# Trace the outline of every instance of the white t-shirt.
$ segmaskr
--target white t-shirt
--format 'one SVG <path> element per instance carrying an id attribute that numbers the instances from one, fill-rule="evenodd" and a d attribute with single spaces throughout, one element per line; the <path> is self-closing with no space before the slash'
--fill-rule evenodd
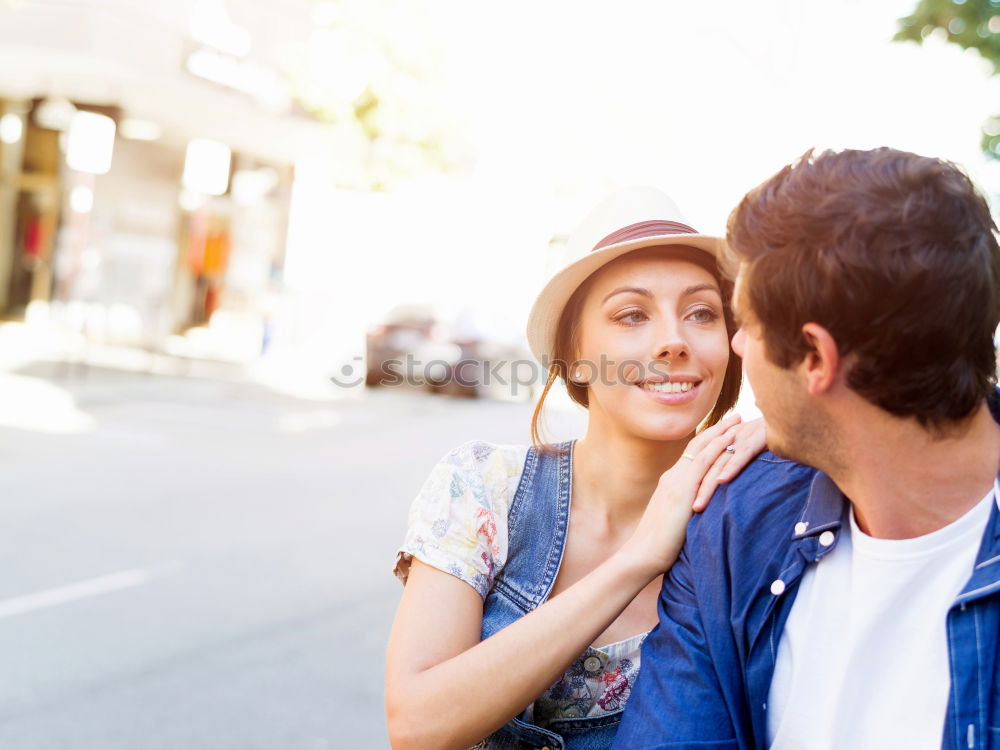
<path id="1" fill-rule="evenodd" d="M 852 508 L 849 527 L 841 531 L 842 538 L 826 559 L 806 570 L 780 641 L 767 706 L 767 737 L 771 750 L 858 750 L 895 748 L 939 750 L 950 688 L 946 626 L 946 614 L 971 575 L 994 498 L 1000 495 L 996 487 L 973 508 L 948 526 L 921 537 L 902 540 L 876 539 L 858 529 Z"/>

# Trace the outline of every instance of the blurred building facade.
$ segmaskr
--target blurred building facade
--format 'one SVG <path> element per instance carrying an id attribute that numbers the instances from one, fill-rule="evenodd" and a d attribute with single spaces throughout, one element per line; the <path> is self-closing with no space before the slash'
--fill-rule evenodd
<path id="1" fill-rule="evenodd" d="M 245 353 L 266 343 L 267 313 L 282 279 L 295 163 L 309 145 L 323 138 L 323 127 L 296 106 L 284 73 L 287 51 L 310 34 L 312 5 L 306 0 L 271 2 L 200 0 L 161 3 L 121 0 L 0 2 L 0 319 L 44 316 L 106 341 L 160 347 L 172 336 L 224 314 L 238 335 L 226 338 Z"/>

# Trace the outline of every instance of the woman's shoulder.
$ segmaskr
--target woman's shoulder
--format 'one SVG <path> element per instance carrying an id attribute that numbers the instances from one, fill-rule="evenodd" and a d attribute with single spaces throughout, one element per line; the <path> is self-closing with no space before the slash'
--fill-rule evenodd
<path id="1" fill-rule="evenodd" d="M 456 502 L 481 506 L 499 514 L 497 520 L 506 523 L 506 514 L 514 495 L 523 470 L 528 450 L 528 446 L 496 444 L 474 439 L 462 444 L 447 453 L 432 471 L 427 490 L 449 498 L 452 503 Z"/>
<path id="2" fill-rule="evenodd" d="M 477 505 L 501 512 L 509 502 L 512 488 L 516 486 L 522 472 L 528 448 L 524 446 L 496 444 L 474 439 L 462 444 L 446 453 L 432 469 L 416 501 L 417 506 L 428 504 L 440 507 L 453 504 Z"/>
<path id="3" fill-rule="evenodd" d="M 508 546 L 507 537 L 508 512 L 523 468 L 528 448 L 524 446 L 495 444 L 482 441 L 468 441 L 448 452 L 434 467 L 411 506 L 406 538 L 397 555 L 395 574 L 405 582 L 410 562 L 413 557 L 466 581 L 485 597 L 496 573 L 505 564 Z"/>
<path id="4" fill-rule="evenodd" d="M 521 475 L 529 447 L 525 445 L 499 444 L 478 440 L 470 440 L 451 450 L 441 459 L 440 464 L 454 468 L 462 473 L 477 474 L 485 478 L 497 479 L 508 478 L 513 474 Z"/>

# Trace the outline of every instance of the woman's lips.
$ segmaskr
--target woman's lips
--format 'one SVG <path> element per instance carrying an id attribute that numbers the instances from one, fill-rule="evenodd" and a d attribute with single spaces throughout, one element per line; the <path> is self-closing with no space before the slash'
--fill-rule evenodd
<path id="1" fill-rule="evenodd" d="M 668 392 L 655 389 L 651 387 L 644 387 L 645 384 L 638 384 L 635 386 L 648 396 L 659 403 L 674 405 L 684 404 L 692 401 L 696 397 L 701 385 L 701 381 L 693 382 L 683 382 L 683 386 L 689 386 L 687 390 L 676 392 Z"/>

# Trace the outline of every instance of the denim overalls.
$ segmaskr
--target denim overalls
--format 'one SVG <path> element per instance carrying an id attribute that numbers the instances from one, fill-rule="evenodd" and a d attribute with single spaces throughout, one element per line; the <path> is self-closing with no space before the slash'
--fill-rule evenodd
<path id="1" fill-rule="evenodd" d="M 561 562 L 567 533 L 571 496 L 573 443 L 567 441 L 540 453 L 529 447 L 518 488 L 511 504 L 508 522 L 508 558 L 487 596 L 484 604 L 482 640 L 512 623 L 544 602 L 552 590 Z M 600 717 L 553 720 L 547 730 L 516 718 L 476 746 L 493 750 L 519 750 L 548 748 L 552 750 L 607 750 L 611 745 L 623 714 L 621 710 Z"/>

